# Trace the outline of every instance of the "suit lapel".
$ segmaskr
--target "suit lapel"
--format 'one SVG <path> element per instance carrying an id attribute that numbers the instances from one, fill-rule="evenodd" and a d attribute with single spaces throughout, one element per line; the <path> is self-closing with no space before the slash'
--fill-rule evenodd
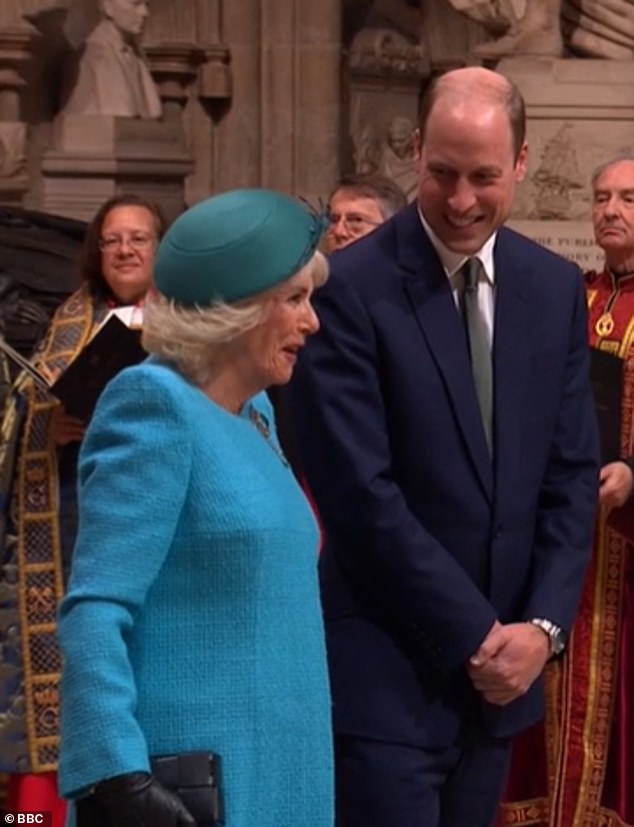
<path id="1" fill-rule="evenodd" d="M 453 412 L 485 494 L 491 501 L 493 494 L 493 472 L 472 377 L 463 325 L 455 304 L 446 275 L 435 251 L 422 227 L 416 208 L 410 207 L 400 215 L 396 226 L 398 259 L 400 266 L 409 273 L 404 280 L 404 287 L 429 350 L 443 379 Z"/>
<path id="2" fill-rule="evenodd" d="M 494 337 L 493 347 L 495 399 L 494 403 L 496 478 L 498 492 L 503 490 L 505 484 L 511 477 L 511 469 L 519 467 L 519 454 L 522 448 L 521 423 L 524 414 L 525 384 L 529 375 L 529 333 L 530 315 L 527 311 L 528 297 L 527 285 L 531 275 L 525 264 L 514 255 L 509 237 L 503 229 L 499 232 L 494 253 L 496 289 Z"/>

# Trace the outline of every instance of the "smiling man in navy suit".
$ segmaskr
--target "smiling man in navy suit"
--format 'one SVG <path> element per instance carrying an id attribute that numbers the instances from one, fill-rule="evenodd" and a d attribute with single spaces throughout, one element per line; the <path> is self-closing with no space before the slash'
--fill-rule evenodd
<path id="1" fill-rule="evenodd" d="M 503 75 L 473 67 L 450 72 L 436 80 L 424 99 L 416 139 L 418 199 L 372 233 L 331 258 L 332 277 L 315 301 L 322 327 L 303 352 L 294 385 L 305 471 L 325 526 L 325 543 L 320 564 L 336 731 L 338 827 L 487 827 L 493 822 L 506 775 L 511 737 L 543 715 L 541 675 L 548 659 L 562 652 L 576 609 L 588 557 L 598 484 L 597 436 L 589 382 L 585 297 L 579 268 L 503 226 L 527 164 L 524 104 L 518 91 Z"/>

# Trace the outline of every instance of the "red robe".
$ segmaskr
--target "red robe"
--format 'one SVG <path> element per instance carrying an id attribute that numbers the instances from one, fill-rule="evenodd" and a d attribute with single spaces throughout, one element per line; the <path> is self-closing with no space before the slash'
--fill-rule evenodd
<path id="1" fill-rule="evenodd" d="M 545 721 L 520 736 L 515 742 L 510 777 L 498 824 L 503 825 L 538 825 L 544 827 L 632 827 L 634 823 L 634 502 L 632 498 L 621 508 L 608 513 L 602 508 L 597 518 L 592 559 L 582 596 L 579 612 L 564 659 L 547 666 L 547 704 Z M 590 345 L 613 353 L 625 361 L 622 403 L 621 457 L 634 457 L 634 274 L 615 282 L 608 272 L 586 274 Z"/>

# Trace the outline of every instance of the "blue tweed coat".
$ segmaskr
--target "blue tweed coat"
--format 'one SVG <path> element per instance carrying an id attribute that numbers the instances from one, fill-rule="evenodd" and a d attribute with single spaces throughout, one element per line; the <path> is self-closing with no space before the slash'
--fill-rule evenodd
<path id="1" fill-rule="evenodd" d="M 69 589 L 61 608 L 59 634 L 65 661 L 62 686 L 62 740 L 59 773 L 61 794 L 72 799 L 103 778 L 148 768 L 148 755 L 191 750 L 214 750 L 222 755 L 227 827 L 332 827 L 332 769 L 328 680 L 316 575 L 317 529 L 309 508 L 288 467 L 246 415 L 234 416 L 216 405 L 169 366 L 154 357 L 121 373 L 104 391 L 85 439 L 80 456 L 80 525 Z M 272 420 L 270 405 L 263 393 L 250 402 Z"/>

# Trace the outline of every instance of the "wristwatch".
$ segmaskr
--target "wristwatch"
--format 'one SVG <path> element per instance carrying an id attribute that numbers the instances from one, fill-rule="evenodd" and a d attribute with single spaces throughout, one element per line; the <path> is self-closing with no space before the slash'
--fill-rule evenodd
<path id="1" fill-rule="evenodd" d="M 550 620 L 543 618 L 532 618 L 528 622 L 538 627 L 547 634 L 550 642 L 550 656 L 555 657 L 563 653 L 566 645 L 566 637 L 562 629 Z"/>

